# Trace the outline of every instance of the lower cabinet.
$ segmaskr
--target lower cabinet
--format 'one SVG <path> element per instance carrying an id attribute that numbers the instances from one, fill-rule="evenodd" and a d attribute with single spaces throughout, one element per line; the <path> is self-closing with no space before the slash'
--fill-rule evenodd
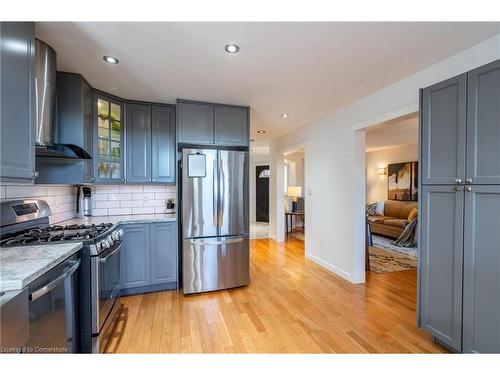
<path id="1" fill-rule="evenodd" d="M 470 191 L 465 192 L 465 226 L 463 312 L 463 351 L 467 353 L 500 353 L 500 250 L 499 239 L 500 217 L 500 185 L 476 185 L 470 187 Z"/>
<path id="2" fill-rule="evenodd" d="M 500 185 L 472 185 L 442 186 L 423 186 L 420 223 L 421 227 L 420 246 L 421 251 L 419 305 L 421 327 L 431 334 L 442 343 L 458 352 L 473 353 L 500 353 L 500 248 L 498 243 L 500 223 Z"/>
<path id="3" fill-rule="evenodd" d="M 121 275 L 122 285 L 122 294 L 125 295 L 162 290 L 177 289 L 177 229 L 176 222 L 156 222 L 154 223 L 126 224 L 122 226 L 124 233 L 123 247 L 121 257 L 122 271 Z"/>
<path id="4" fill-rule="evenodd" d="M 150 261 L 151 257 L 150 246 L 150 224 L 128 224 L 123 226 L 124 235 L 121 253 L 121 273 L 122 289 L 133 288 L 145 286 L 150 284 Z"/>
<path id="5" fill-rule="evenodd" d="M 420 246 L 421 251 L 420 268 L 420 320 L 421 326 L 439 340 L 456 351 L 462 351 L 462 317 L 463 241 L 464 227 L 463 223 L 464 205 L 464 186 L 422 186 L 420 223 L 421 227 Z"/>

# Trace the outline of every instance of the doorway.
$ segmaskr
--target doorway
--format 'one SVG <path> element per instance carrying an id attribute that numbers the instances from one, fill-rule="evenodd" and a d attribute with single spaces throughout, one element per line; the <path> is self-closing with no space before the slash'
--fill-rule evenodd
<path id="1" fill-rule="evenodd" d="M 264 166 L 256 166 L 256 187 L 255 185 L 256 197 L 255 201 L 256 207 L 256 222 L 269 222 L 269 179 L 270 173 L 269 164 Z"/>

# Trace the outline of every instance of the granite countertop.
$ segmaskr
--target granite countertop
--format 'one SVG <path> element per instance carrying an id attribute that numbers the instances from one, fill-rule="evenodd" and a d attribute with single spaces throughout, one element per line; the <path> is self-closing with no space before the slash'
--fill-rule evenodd
<path id="1" fill-rule="evenodd" d="M 78 243 L 66 243 L 46 245 L 23 246 L 3 248 L 0 249 L 0 293 L 18 290 L 23 288 L 64 260 L 72 255 L 82 248 L 82 242 Z M 4 303 L 9 294 L 12 298 L 16 293 L 9 293 L 1 296 L 0 303 Z"/>
<path id="2" fill-rule="evenodd" d="M 133 215 L 126 215 L 104 216 L 96 216 L 80 218 L 75 218 L 67 220 L 57 223 L 59 225 L 84 224 L 91 224 L 108 223 L 117 224 L 140 223 L 157 222 L 176 221 L 176 213 L 172 214 L 155 214 Z"/>

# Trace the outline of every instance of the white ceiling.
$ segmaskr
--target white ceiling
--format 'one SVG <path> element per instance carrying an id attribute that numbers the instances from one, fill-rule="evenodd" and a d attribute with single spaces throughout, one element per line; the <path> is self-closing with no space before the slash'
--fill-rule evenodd
<path id="1" fill-rule="evenodd" d="M 414 144 L 418 143 L 418 114 L 412 114 L 410 115 L 391 120 L 369 128 L 366 132 L 366 139 L 365 148 L 366 152 L 376 151 L 410 144 Z"/>
<path id="2" fill-rule="evenodd" d="M 217 23 L 109 23 L 66 23 L 42 22 L 37 24 L 37 37 L 51 45 L 58 53 L 58 70 L 82 73 L 94 87 L 125 98 L 161 102 L 175 103 L 176 97 L 251 106 L 252 135 L 257 144 L 265 144 L 271 139 L 287 133 L 426 67 L 492 36 L 500 32 L 500 23 Z M 240 54 L 230 55 L 224 52 L 224 44 L 235 41 L 241 47 Z M 102 62 L 102 55 L 115 55 L 121 63 L 114 66 Z M 267 135 L 256 134 L 257 129 L 266 129 Z M 279 116 L 284 112 L 292 114 L 286 120 Z"/>

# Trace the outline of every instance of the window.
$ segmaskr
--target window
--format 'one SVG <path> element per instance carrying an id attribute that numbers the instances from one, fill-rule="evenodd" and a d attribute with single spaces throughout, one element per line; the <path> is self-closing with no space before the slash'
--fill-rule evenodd
<path id="1" fill-rule="evenodd" d="M 268 169 L 266 169 L 261 171 L 258 177 L 261 178 L 269 178 L 270 176 L 270 170 Z"/>

